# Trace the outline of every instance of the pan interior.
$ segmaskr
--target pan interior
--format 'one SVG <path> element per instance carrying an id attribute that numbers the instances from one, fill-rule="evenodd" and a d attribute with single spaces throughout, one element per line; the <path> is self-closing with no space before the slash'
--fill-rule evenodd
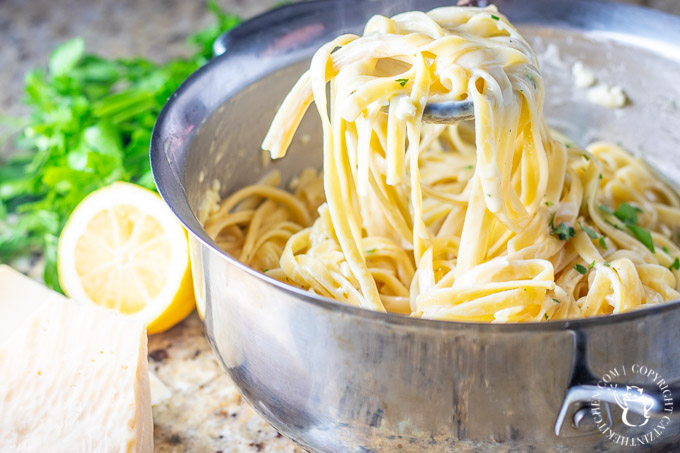
<path id="1" fill-rule="evenodd" d="M 680 129 L 674 125 L 680 124 L 680 85 L 676 80 L 680 70 L 680 59 L 674 59 L 663 49 L 651 47 L 643 41 L 637 42 L 625 36 L 558 28 L 519 27 L 536 51 L 546 86 L 545 112 L 549 126 L 564 134 L 581 147 L 597 140 L 605 140 L 621 145 L 631 153 L 642 157 L 674 185 L 680 181 Z M 185 177 L 186 190 L 191 208 L 197 216 L 207 193 L 219 183 L 219 196 L 223 197 L 242 187 L 255 182 L 274 168 L 282 173 L 284 184 L 306 167 L 321 168 L 321 127 L 313 103 L 304 119 L 285 158 L 273 162 L 261 151 L 260 144 L 281 101 L 298 78 L 308 68 L 309 60 L 303 60 L 266 76 L 230 98 L 208 118 L 192 142 L 186 162 Z M 629 100 L 622 109 L 610 109 L 589 103 L 586 89 L 574 86 L 571 68 L 578 60 L 593 71 L 599 83 L 622 86 Z"/>

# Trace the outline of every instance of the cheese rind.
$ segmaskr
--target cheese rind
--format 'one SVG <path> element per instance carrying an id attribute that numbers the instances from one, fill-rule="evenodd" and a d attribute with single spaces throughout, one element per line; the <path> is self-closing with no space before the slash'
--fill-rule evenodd
<path id="1" fill-rule="evenodd" d="M 146 330 L 140 321 L 132 320 L 101 308 L 80 305 L 68 300 L 55 298 L 42 304 L 0 347 L 0 452 L 145 452 L 153 452 L 153 428 L 149 387 Z"/>

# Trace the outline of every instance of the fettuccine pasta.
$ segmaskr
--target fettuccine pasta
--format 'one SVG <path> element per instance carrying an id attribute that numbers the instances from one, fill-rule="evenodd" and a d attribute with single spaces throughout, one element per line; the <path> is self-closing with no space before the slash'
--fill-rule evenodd
<path id="1" fill-rule="evenodd" d="M 490 322 L 541 321 L 618 313 L 679 298 L 680 249 L 674 241 L 680 221 L 680 199 L 643 163 L 616 146 L 600 142 L 580 150 L 549 131 L 542 114 L 544 89 L 536 58 L 528 43 L 496 8 L 447 7 L 425 12 L 408 12 L 389 18 L 377 15 L 368 21 L 363 36 L 343 35 L 321 47 L 278 111 L 262 146 L 274 159 L 283 157 L 304 114 L 313 101 L 319 113 L 323 135 L 323 170 L 306 169 L 283 191 L 276 173 L 227 197 L 205 222 L 205 229 L 229 254 L 270 276 L 313 293 L 364 308 L 435 319 Z M 421 121 L 426 103 L 473 100 L 475 121 L 453 125 L 426 124 Z"/>

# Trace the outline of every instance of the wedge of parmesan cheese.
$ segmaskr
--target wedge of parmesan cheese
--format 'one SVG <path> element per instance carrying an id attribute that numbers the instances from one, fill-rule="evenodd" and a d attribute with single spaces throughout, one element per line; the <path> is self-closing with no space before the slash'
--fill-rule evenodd
<path id="1" fill-rule="evenodd" d="M 14 323 L 13 333 L 0 344 L 0 452 L 153 452 L 153 429 L 147 361 L 147 336 L 143 324 L 101 308 L 81 305 L 61 297 L 5 266 L 0 266 L 0 317 L 3 321 L 3 328 Z"/>
<path id="2" fill-rule="evenodd" d="M 51 301 L 63 302 L 67 300 L 65 297 L 41 285 L 17 272 L 5 265 L 0 265 L 0 345 L 9 338 L 20 325 L 43 304 Z"/>

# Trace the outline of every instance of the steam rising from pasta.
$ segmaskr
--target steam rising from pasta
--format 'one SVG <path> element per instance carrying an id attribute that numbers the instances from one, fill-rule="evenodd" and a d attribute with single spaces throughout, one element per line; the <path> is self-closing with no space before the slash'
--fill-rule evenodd
<path id="1" fill-rule="evenodd" d="M 205 224 L 206 231 L 229 253 L 270 276 L 326 297 L 365 308 L 437 319 L 494 322 L 540 321 L 617 313 L 678 298 L 679 249 L 671 239 L 680 220 L 680 199 L 638 160 L 612 144 L 597 143 L 584 150 L 568 146 L 547 129 L 542 111 L 544 90 L 535 55 L 526 41 L 495 8 L 444 7 L 427 12 L 409 12 L 389 18 L 377 15 L 368 21 L 363 36 L 343 35 L 321 47 L 280 108 L 262 145 L 275 158 L 283 157 L 306 110 L 314 100 L 323 128 L 323 171 L 304 170 L 287 191 L 278 188 L 280 177 L 274 172 L 258 184 L 244 188 L 225 199 Z M 421 118 L 427 102 L 474 100 L 475 122 L 448 126 L 422 123 Z"/>

